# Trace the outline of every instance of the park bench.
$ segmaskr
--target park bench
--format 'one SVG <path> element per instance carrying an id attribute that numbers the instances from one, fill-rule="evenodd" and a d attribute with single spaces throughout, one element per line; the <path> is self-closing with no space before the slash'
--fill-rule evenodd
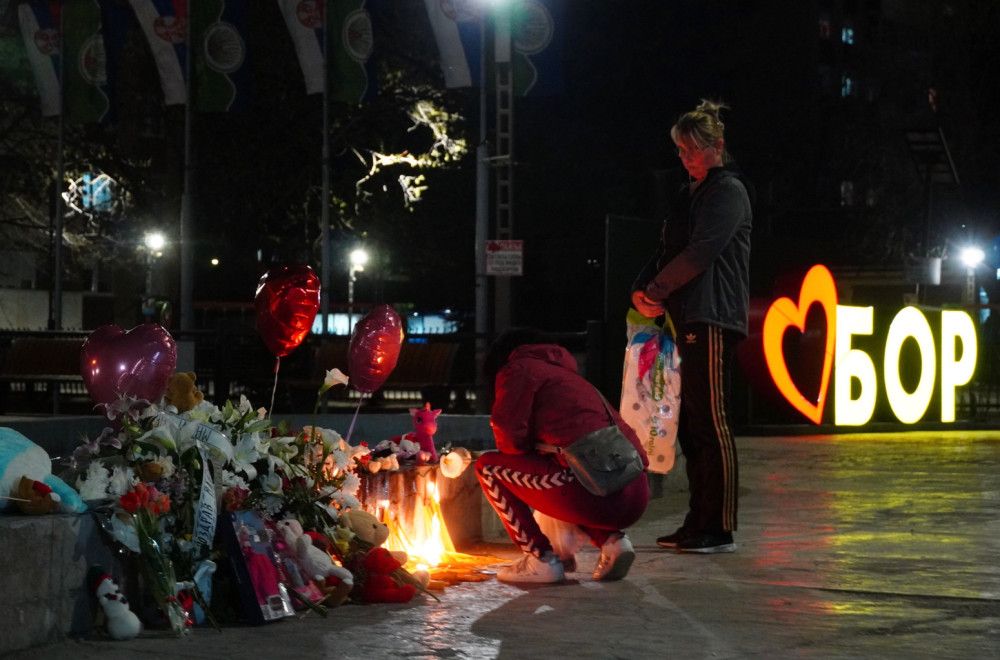
<path id="1" fill-rule="evenodd" d="M 405 340 L 401 347 L 397 364 L 383 384 L 371 397 L 375 403 L 409 404 L 415 406 L 430 402 L 433 408 L 447 409 L 452 391 L 452 370 L 459 347 L 458 341 Z M 284 379 L 284 385 L 293 392 L 295 401 L 313 402 L 328 370 L 336 367 L 349 376 L 349 341 L 345 339 L 328 339 L 321 342 L 315 350 L 307 377 Z M 359 395 L 354 388 L 338 386 L 328 390 L 325 396 L 327 403 L 346 402 Z"/>
<path id="2" fill-rule="evenodd" d="M 74 412 L 91 411 L 93 405 L 89 398 L 80 370 L 80 350 L 84 341 L 83 337 L 51 337 L 17 336 L 2 351 L 2 368 L 0 372 L 0 415 L 14 412 L 59 414 L 71 406 Z"/>

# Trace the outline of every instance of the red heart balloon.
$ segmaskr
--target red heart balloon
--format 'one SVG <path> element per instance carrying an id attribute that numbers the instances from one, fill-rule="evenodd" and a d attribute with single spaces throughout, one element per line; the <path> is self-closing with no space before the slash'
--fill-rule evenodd
<path id="1" fill-rule="evenodd" d="M 279 357 L 287 355 L 300 345 L 310 331 L 320 304 L 320 280 L 309 266 L 308 265 L 277 266 L 271 269 L 261 277 L 256 291 L 255 302 L 257 329 L 269 351 Z"/>
<path id="2" fill-rule="evenodd" d="M 378 389 L 396 366 L 404 335 L 401 320 L 397 313 L 387 304 L 374 309 L 359 321 L 353 330 L 349 345 L 349 370 L 350 384 L 362 393 L 371 393 Z"/>
<path id="3" fill-rule="evenodd" d="M 156 401 L 164 394 L 169 379 L 176 369 L 177 349 L 174 339 L 162 326 L 152 323 L 146 323 L 127 331 L 115 325 L 102 326 L 94 331 L 83 344 L 80 355 L 82 377 L 92 400 L 98 404 L 110 404 L 123 396 Z"/>

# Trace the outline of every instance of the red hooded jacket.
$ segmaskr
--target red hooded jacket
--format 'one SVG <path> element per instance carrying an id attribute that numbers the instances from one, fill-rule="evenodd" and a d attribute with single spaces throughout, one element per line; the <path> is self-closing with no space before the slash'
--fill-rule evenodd
<path id="1" fill-rule="evenodd" d="M 610 419 L 598 390 L 579 374 L 576 361 L 563 347 L 552 344 L 528 344 L 515 349 L 504 366 L 498 372 L 495 385 L 496 399 L 491 412 L 491 424 L 499 451 L 510 454 L 533 453 L 538 442 L 565 447 L 584 434 L 609 425 Z M 640 453 L 644 467 L 648 467 L 648 458 L 635 432 L 623 421 L 614 407 L 608 405 L 615 422 Z M 561 463 L 561 456 L 553 454 Z"/>

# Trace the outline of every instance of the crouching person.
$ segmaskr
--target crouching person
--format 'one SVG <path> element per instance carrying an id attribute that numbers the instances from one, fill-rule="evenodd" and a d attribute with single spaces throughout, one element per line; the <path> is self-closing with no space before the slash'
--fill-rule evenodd
<path id="1" fill-rule="evenodd" d="M 498 451 L 484 452 L 476 462 L 476 473 L 484 492 L 514 543 L 525 553 L 522 559 L 498 571 L 497 579 L 507 582 L 560 582 L 568 571 L 576 571 L 575 548 L 557 539 L 550 539 L 542 530 L 531 510 L 575 528 L 602 552 L 592 575 L 596 580 L 618 580 L 625 577 L 636 555 L 624 530 L 640 519 L 649 501 L 649 488 L 644 471 L 619 491 L 602 496 L 593 494 L 578 481 L 560 454 L 537 449 L 538 444 L 565 448 L 583 434 L 616 424 L 638 452 L 644 470 L 649 463 L 638 437 L 593 385 L 580 376 L 575 359 L 544 332 L 528 328 L 508 330 L 494 342 L 484 360 L 483 369 L 487 388 L 492 390 L 491 423 Z"/>

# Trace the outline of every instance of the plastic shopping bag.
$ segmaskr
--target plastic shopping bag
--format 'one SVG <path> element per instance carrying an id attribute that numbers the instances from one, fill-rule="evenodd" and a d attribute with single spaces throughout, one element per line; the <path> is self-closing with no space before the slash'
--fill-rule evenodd
<path id="1" fill-rule="evenodd" d="M 658 325 L 655 320 L 646 318 L 633 309 L 629 311 L 627 319 L 627 344 L 623 370 L 623 379 L 620 411 L 623 418 L 637 433 L 648 455 L 650 472 L 666 474 L 673 468 L 675 457 L 675 447 L 680 409 L 680 379 L 679 360 L 675 347 L 673 327 L 668 318 L 665 326 Z"/>
<path id="2" fill-rule="evenodd" d="M 590 536 L 577 525 L 551 517 L 536 510 L 533 515 L 543 534 L 549 539 L 555 554 L 564 559 L 574 556 L 579 551 L 590 542 Z"/>

